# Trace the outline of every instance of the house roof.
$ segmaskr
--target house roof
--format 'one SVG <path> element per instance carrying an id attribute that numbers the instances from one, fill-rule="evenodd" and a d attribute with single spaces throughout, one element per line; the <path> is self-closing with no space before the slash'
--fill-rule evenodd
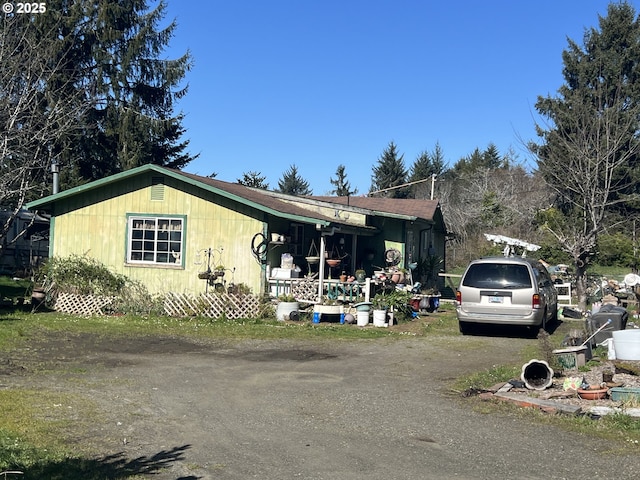
<path id="1" fill-rule="evenodd" d="M 410 199 L 400 199 L 381 197 L 354 196 L 350 197 L 331 197 L 325 196 L 323 197 L 313 197 L 319 200 L 341 204 L 374 211 L 380 214 L 391 214 L 429 221 L 434 220 L 440 208 L 438 200 Z"/>
<path id="2" fill-rule="evenodd" d="M 373 228 L 355 224 L 339 214 L 348 211 L 374 216 L 385 216 L 413 221 L 419 219 L 427 221 L 438 221 L 439 203 L 434 200 L 424 200 L 356 197 L 302 196 L 295 196 L 254 188 L 166 168 L 156 165 L 148 164 L 52 195 L 27 203 L 27 209 L 48 209 L 58 201 L 118 182 L 149 172 L 168 176 L 258 209 L 275 216 L 308 223 L 315 223 L 325 227 L 336 225 L 352 226 L 359 228 Z M 334 215 L 328 215 L 326 211 L 332 211 Z"/>

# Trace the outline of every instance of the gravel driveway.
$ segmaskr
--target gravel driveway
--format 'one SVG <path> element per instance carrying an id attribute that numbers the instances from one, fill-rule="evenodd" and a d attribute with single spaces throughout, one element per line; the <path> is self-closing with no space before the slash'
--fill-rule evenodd
<path id="1" fill-rule="evenodd" d="M 456 376 L 520 358 L 517 352 L 531 340 L 494 337 L 423 337 L 368 341 L 258 341 L 193 343 L 184 339 L 160 338 L 113 340 L 96 336 L 80 335 L 48 339 L 1 360 L 0 382 L 6 389 L 14 386 L 46 388 L 77 394 L 98 403 L 101 421 L 77 433 L 78 440 L 105 454 L 96 460 L 112 472 L 108 478 L 121 478 L 126 473 L 154 479 L 304 479 L 308 480 L 403 479 L 510 479 L 637 478 L 640 468 L 638 446 L 611 445 L 538 423 L 527 424 L 520 415 L 475 412 L 470 402 L 452 394 L 448 387 Z M 48 373 L 31 373 L 35 366 L 46 364 Z"/>

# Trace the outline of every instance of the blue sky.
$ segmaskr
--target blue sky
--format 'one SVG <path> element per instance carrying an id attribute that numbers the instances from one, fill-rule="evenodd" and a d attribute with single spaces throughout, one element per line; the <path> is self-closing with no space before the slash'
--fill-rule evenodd
<path id="1" fill-rule="evenodd" d="M 215 172 L 220 180 L 235 182 L 246 171 L 260 172 L 273 190 L 284 172 L 294 163 L 316 195 L 327 194 L 332 188 L 329 181 L 340 164 L 346 165 L 347 179 L 360 195 L 369 191 L 373 166 L 391 140 L 396 143 L 408 169 L 422 151 L 431 152 L 438 142 L 449 165 L 492 142 L 504 154 L 511 148 L 522 162 L 530 162 L 521 140 L 534 139 L 535 102 L 539 95 L 554 94 L 563 82 L 561 56 L 569 37 L 581 45 L 585 28 L 598 27 L 598 15 L 606 15 L 608 1 L 592 0 L 485 1 L 385 0 L 168 0 L 167 19 L 176 18 L 179 27 L 165 55 L 173 59 L 189 49 L 194 59 L 194 68 L 188 74 L 189 93 L 176 105 L 186 116 L 184 122 L 192 153 L 201 155 L 184 169 L 204 176 Z"/>

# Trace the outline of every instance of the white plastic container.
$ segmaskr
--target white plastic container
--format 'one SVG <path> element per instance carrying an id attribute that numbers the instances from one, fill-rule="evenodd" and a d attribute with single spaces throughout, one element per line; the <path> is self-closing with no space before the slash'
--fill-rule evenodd
<path id="1" fill-rule="evenodd" d="M 386 310 L 375 310 L 374 308 L 373 313 L 373 325 L 376 327 L 384 327 L 388 326 L 388 322 L 387 324 L 386 319 L 387 314 Z"/>
<path id="2" fill-rule="evenodd" d="M 369 323 L 369 312 L 368 310 L 366 311 L 358 311 L 356 312 L 357 316 L 357 326 L 362 326 L 360 327 L 367 326 Z"/>
<path id="3" fill-rule="evenodd" d="M 616 358 L 620 360 L 640 360 L 640 329 L 627 329 L 625 330 L 621 330 L 613 331 L 612 334 L 614 349 Z"/>
<path id="4" fill-rule="evenodd" d="M 281 255 L 281 268 L 286 269 L 293 269 L 294 267 L 293 261 L 293 257 L 290 253 L 285 253 Z"/>

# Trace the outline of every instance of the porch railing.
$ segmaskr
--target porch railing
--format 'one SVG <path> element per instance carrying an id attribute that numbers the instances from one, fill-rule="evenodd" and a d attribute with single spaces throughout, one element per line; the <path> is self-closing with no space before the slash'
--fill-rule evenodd
<path id="1" fill-rule="evenodd" d="M 323 289 L 322 298 L 319 298 L 319 280 L 315 278 L 302 277 L 304 278 L 290 278 L 286 279 L 274 278 L 268 278 L 269 288 L 269 294 L 273 297 L 277 298 L 284 295 L 293 295 L 298 301 L 312 304 L 325 303 L 328 301 L 338 301 L 344 303 L 356 303 L 370 300 L 372 291 L 372 286 L 371 279 L 367 278 L 364 282 L 342 282 L 338 280 L 328 279 L 323 279 Z"/>

